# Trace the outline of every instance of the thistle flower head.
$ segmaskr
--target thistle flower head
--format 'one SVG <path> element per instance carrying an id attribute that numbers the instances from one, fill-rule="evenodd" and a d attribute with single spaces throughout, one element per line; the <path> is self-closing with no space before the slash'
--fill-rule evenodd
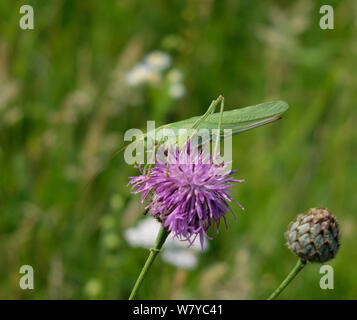
<path id="1" fill-rule="evenodd" d="M 191 245 L 198 235 L 203 248 L 204 238 L 208 237 L 206 232 L 210 227 L 218 233 L 221 217 L 226 222 L 225 214 L 230 210 L 229 203 L 234 200 L 230 195 L 230 189 L 235 183 L 245 181 L 234 179 L 231 175 L 237 171 L 227 170 L 227 164 L 223 163 L 219 165 L 215 163 L 210 155 L 204 154 L 201 149 L 194 153 L 190 152 L 190 143 L 180 151 L 176 148 L 171 152 L 166 152 L 168 161 L 157 161 L 148 174 L 140 166 L 141 175 L 136 177 L 130 177 L 131 193 L 142 193 L 142 202 L 148 201 L 146 208 L 148 212 L 162 222 L 163 226 L 181 240 L 188 240 Z"/>

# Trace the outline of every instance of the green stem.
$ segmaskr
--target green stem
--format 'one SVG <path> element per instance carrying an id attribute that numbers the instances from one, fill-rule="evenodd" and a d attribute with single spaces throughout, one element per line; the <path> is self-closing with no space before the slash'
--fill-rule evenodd
<path id="1" fill-rule="evenodd" d="M 130 295 L 129 300 L 133 300 L 135 297 L 140 287 L 156 257 L 160 251 L 161 248 L 167 238 L 169 234 L 169 232 L 163 227 L 162 226 L 158 233 L 154 246 L 151 250 L 150 248 L 150 253 L 139 275 Z"/>
<path id="2" fill-rule="evenodd" d="M 306 265 L 306 261 L 299 259 L 297 263 L 293 269 L 289 274 L 279 286 L 271 295 L 267 300 L 272 300 L 276 298 L 290 283 L 304 267 Z"/>

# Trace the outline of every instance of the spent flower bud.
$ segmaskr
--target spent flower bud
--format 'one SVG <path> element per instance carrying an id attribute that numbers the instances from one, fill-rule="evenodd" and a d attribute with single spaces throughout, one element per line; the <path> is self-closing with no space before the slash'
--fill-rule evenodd
<path id="1" fill-rule="evenodd" d="M 335 216 L 325 208 L 312 208 L 305 214 L 298 215 L 296 219 L 291 222 L 285 235 L 288 248 L 296 255 L 305 261 L 322 263 L 332 259 L 335 257 L 340 246 L 340 236 L 338 224 Z"/>

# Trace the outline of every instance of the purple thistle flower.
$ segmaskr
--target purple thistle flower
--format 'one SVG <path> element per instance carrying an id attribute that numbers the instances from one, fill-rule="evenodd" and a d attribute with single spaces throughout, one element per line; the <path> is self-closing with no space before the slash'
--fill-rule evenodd
<path id="1" fill-rule="evenodd" d="M 210 226 L 217 234 L 222 216 L 227 227 L 225 214 L 231 210 L 228 203 L 234 201 L 243 209 L 229 194 L 234 183 L 245 181 L 234 179 L 231 175 L 238 170 L 227 170 L 227 164 L 223 163 L 219 165 L 214 163 L 212 158 L 209 154 L 204 155 L 200 148 L 197 153 L 190 152 L 190 143 L 180 151 L 176 148 L 169 152 L 165 152 L 168 161 L 157 161 L 150 171 L 146 172 L 138 165 L 141 175 L 136 177 L 130 177 L 131 192 L 135 194 L 142 193 L 141 202 L 147 201 L 149 202 L 145 209 L 153 216 L 157 218 L 174 236 L 181 240 L 187 240 L 191 245 L 199 234 L 202 249 L 205 237 L 209 238 L 206 232 Z"/>

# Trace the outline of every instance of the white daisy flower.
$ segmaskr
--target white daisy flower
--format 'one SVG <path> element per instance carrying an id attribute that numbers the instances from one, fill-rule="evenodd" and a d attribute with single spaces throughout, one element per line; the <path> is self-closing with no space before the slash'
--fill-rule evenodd
<path id="1" fill-rule="evenodd" d="M 154 86 L 159 84 L 161 80 L 161 73 L 156 70 L 151 69 L 150 73 L 148 74 L 147 81 L 148 84 Z"/>
<path id="2" fill-rule="evenodd" d="M 149 84 L 154 85 L 158 84 L 161 80 L 161 74 L 156 70 L 145 64 L 141 63 L 142 64 L 138 64 L 131 69 L 126 75 L 126 81 L 129 86 L 136 86 L 144 84 Z"/>
<path id="3" fill-rule="evenodd" d="M 162 248 L 162 259 L 166 262 L 171 264 L 179 268 L 187 269 L 191 269 L 196 267 L 198 263 L 198 254 L 202 252 L 200 243 L 197 237 L 191 247 L 187 248 L 187 242 L 181 241 L 175 238 L 170 234 Z M 130 246 L 135 247 L 143 247 L 149 249 L 153 247 L 156 239 L 157 234 L 160 228 L 160 223 L 151 217 L 147 217 L 139 222 L 137 226 L 124 231 L 124 237 Z M 204 250 L 208 250 L 208 245 L 205 241 Z"/>
<path id="4" fill-rule="evenodd" d="M 196 252 L 188 250 L 178 249 L 174 249 L 170 250 L 164 250 L 162 254 L 162 257 L 164 261 L 173 265 L 179 268 L 186 269 L 194 269 L 198 264 L 198 257 Z"/>
<path id="5" fill-rule="evenodd" d="M 183 80 L 184 76 L 183 72 L 181 70 L 177 69 L 173 69 L 168 72 L 167 77 L 168 81 L 173 84 L 178 83 L 179 83 Z"/>
<path id="6" fill-rule="evenodd" d="M 180 83 L 176 83 L 172 85 L 171 85 L 169 89 L 169 93 L 171 97 L 175 99 L 179 99 L 183 97 L 186 93 L 186 89 L 184 85 Z"/>
<path id="7" fill-rule="evenodd" d="M 170 55 L 164 52 L 157 50 L 150 53 L 145 57 L 144 62 L 150 67 L 155 70 L 161 71 L 167 68 L 171 65 L 171 59 Z"/>
<path id="8" fill-rule="evenodd" d="M 126 81 L 128 85 L 132 86 L 136 86 L 146 82 L 150 72 L 150 68 L 144 64 L 139 64 L 135 66 L 126 74 Z"/>

